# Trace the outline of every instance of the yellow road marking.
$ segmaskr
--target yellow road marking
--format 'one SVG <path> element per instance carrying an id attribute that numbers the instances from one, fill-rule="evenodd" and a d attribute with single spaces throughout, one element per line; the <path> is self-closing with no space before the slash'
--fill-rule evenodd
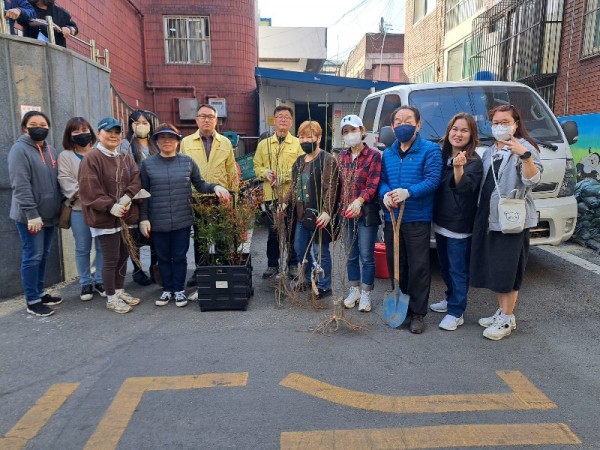
<path id="1" fill-rule="evenodd" d="M 112 402 L 95 431 L 86 444 L 85 450 L 112 449 L 116 448 L 131 419 L 133 414 L 145 392 L 154 391 L 177 390 L 196 389 L 218 387 L 239 387 L 247 385 L 248 372 L 234 373 L 208 374 L 184 376 L 162 377 L 143 377 L 129 378 L 124 381 Z"/>
<path id="2" fill-rule="evenodd" d="M 413 449 L 456 448 L 494 446 L 555 445 L 572 445 L 582 443 L 566 424 L 559 423 L 527 424 L 469 425 L 455 425 L 383 429 L 337 430 L 331 430 L 304 432 L 281 432 L 280 445 L 281 450 L 316 450 L 321 449 L 338 450 Z"/>
<path id="3" fill-rule="evenodd" d="M 517 371 L 498 371 L 497 375 L 504 381 L 513 392 L 501 394 L 472 394 L 450 395 L 412 396 L 388 396 L 356 391 L 338 387 L 297 373 L 290 374 L 280 382 L 281 386 L 287 387 L 327 401 L 355 408 L 390 413 L 434 413 L 501 410 L 543 410 L 557 408 L 555 404 L 538 389 L 523 375 Z"/>
<path id="4" fill-rule="evenodd" d="M 63 384 L 55 384 L 50 387 L 43 396 L 38 399 L 33 407 L 29 409 L 13 427 L 0 440 L 0 448 L 7 450 L 16 450 L 24 448 L 28 441 L 35 437 L 52 416 L 74 392 L 79 387 L 79 383 L 65 383 Z"/>

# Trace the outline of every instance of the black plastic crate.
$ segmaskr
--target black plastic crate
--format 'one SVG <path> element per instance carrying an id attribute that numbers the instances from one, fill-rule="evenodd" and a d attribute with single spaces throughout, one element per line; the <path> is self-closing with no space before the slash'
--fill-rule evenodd
<path id="1" fill-rule="evenodd" d="M 196 268 L 195 275 L 197 284 L 198 300 L 201 311 L 220 310 L 246 310 L 249 299 L 253 294 L 252 281 L 252 268 L 250 255 L 248 255 L 245 264 L 237 265 L 200 266 Z"/>

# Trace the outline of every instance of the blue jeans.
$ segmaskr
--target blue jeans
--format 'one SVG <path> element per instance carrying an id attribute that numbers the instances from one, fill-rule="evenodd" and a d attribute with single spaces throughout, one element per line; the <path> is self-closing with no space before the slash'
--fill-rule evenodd
<path id="1" fill-rule="evenodd" d="M 157 255 L 159 270 L 162 278 L 163 286 L 163 291 L 170 292 L 184 291 L 184 287 L 187 269 L 187 254 L 190 243 L 190 232 L 191 228 L 189 226 L 184 228 L 167 232 L 152 232 L 152 238 Z"/>
<path id="2" fill-rule="evenodd" d="M 467 306 L 467 299 L 469 287 L 469 272 L 471 241 L 471 237 L 461 239 L 449 238 L 436 233 L 436 243 L 441 275 L 447 287 L 446 293 L 446 297 L 448 304 L 448 314 L 457 317 L 462 316 Z"/>
<path id="3" fill-rule="evenodd" d="M 45 269 L 47 260 L 50 253 L 55 231 L 55 226 L 44 226 L 39 233 L 35 234 L 29 232 L 26 224 L 15 222 L 22 242 L 22 251 L 21 274 L 23 287 L 26 301 L 28 305 L 39 303 L 44 293 Z"/>
<path id="4" fill-rule="evenodd" d="M 346 248 L 349 252 L 347 264 L 347 273 L 350 286 L 354 286 L 358 287 L 362 283 L 361 290 L 370 291 L 374 289 L 375 270 L 374 248 L 378 230 L 378 226 L 365 227 L 363 218 L 358 219 L 348 219 L 346 223 L 345 236 L 345 240 Z M 362 266 L 362 278 L 361 275 L 361 264 Z"/>
<path id="5" fill-rule="evenodd" d="M 103 284 L 102 273 L 102 252 L 98 238 L 92 238 L 89 226 L 85 224 L 82 212 L 78 210 L 73 210 L 71 214 L 71 227 L 75 241 L 75 262 L 81 285 L 86 285 L 94 283 Z M 92 245 L 92 241 L 94 241 L 96 256 L 95 262 L 96 270 L 94 278 L 91 274 L 90 261 L 90 256 Z"/>
<path id="6" fill-rule="evenodd" d="M 319 231 L 316 231 L 316 235 L 313 241 L 311 251 L 307 251 L 313 232 L 304 228 L 301 222 L 297 221 L 296 223 L 294 245 L 295 253 L 301 263 L 306 253 L 307 263 L 305 267 L 305 279 L 309 284 L 311 280 L 311 272 L 316 262 L 324 270 L 319 275 L 317 285 L 320 289 L 331 289 L 331 258 L 330 254 L 329 243 L 321 245 L 319 238 Z M 319 260 L 319 251 L 320 253 L 320 263 Z"/>

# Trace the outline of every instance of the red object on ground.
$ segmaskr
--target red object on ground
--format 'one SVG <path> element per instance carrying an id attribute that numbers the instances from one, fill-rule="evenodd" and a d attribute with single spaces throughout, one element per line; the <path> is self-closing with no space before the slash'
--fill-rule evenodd
<path id="1" fill-rule="evenodd" d="M 375 274 L 376 278 L 385 279 L 389 279 L 390 277 L 387 263 L 386 254 L 386 248 L 385 243 L 375 243 L 375 253 L 374 251 L 375 259 Z"/>

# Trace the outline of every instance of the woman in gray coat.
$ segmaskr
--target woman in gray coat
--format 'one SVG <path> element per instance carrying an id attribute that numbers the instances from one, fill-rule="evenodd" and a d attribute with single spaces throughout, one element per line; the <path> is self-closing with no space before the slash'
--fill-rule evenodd
<path id="1" fill-rule="evenodd" d="M 163 294 L 154 302 L 158 306 L 165 306 L 174 298 L 176 306 L 182 307 L 187 305 L 187 298 L 184 291 L 184 286 L 187 269 L 187 253 L 190 242 L 190 232 L 194 219 L 191 203 L 192 185 L 201 193 L 214 192 L 223 201 L 229 201 L 230 195 L 227 189 L 219 185 L 206 183 L 202 178 L 198 166 L 190 157 L 177 152 L 177 147 L 182 137 L 176 128 L 169 124 L 161 124 L 152 135 L 161 152 L 144 160 L 141 166 L 141 175 L 142 185 L 152 196 L 142 204 L 141 213 L 140 230 L 145 237 L 149 238 L 151 232 L 158 259 L 158 264 L 163 284 Z"/>

